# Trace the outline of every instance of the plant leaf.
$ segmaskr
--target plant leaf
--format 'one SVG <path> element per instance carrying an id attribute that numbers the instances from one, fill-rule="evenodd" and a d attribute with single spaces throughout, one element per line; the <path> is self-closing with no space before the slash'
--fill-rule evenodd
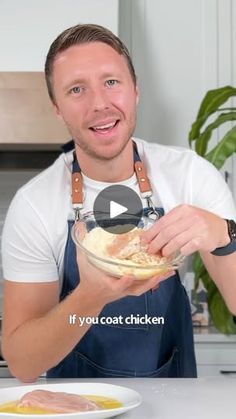
<path id="1" fill-rule="evenodd" d="M 200 134 L 200 130 L 203 125 L 208 117 L 208 115 L 205 115 L 201 117 L 196 119 L 192 125 L 190 130 L 188 139 L 189 141 L 189 145 L 191 146 L 193 141 L 197 139 L 198 138 Z"/>
<path id="2" fill-rule="evenodd" d="M 194 281 L 194 291 L 196 291 L 199 285 L 200 280 L 201 276 L 202 271 L 203 273 L 204 266 L 200 257 L 199 253 L 198 252 L 194 255 L 193 260 L 193 269 L 195 274 Z"/>
<path id="3" fill-rule="evenodd" d="M 231 107 L 221 108 L 221 107 L 217 110 L 220 112 L 224 111 L 228 111 L 232 112 L 236 111 L 236 107 Z"/>
<path id="4" fill-rule="evenodd" d="M 222 106 L 229 98 L 236 95 L 236 89 L 231 86 L 224 87 L 215 89 L 207 92 L 200 105 L 196 120 L 192 124 L 188 139 L 191 148 L 192 142 L 196 140 L 195 147 L 197 152 L 220 169 L 228 158 L 236 151 L 236 126 L 226 133 L 217 146 L 207 153 L 208 144 L 214 129 L 218 128 L 223 123 L 229 121 L 236 120 L 236 108 L 232 107 Z M 209 312 L 212 320 L 216 328 L 220 331 L 227 334 L 232 333 L 236 334 L 236 326 L 233 321 L 234 317 L 229 311 L 220 293 L 215 284 L 212 280 L 201 259 L 199 253 L 196 253 L 193 260 L 193 269 L 195 273 L 195 291 L 198 286 L 200 279 L 206 289 L 207 295 Z M 213 113 L 218 112 L 216 119 L 211 123 L 201 132 L 202 128 L 210 115 L 215 114 Z"/>
<path id="5" fill-rule="evenodd" d="M 201 279 L 205 288 L 207 291 L 207 299 L 209 312 L 214 325 L 219 331 L 225 334 L 236 334 L 236 326 L 233 320 L 233 315 L 229 311 L 224 301 L 215 284 L 205 268 L 205 272 L 202 274 Z"/>
<path id="6" fill-rule="evenodd" d="M 193 267 L 195 275 L 194 282 L 194 290 L 196 291 L 199 285 L 200 280 L 202 280 L 203 284 L 207 291 L 209 290 L 210 286 L 209 284 L 211 281 L 209 277 L 208 273 L 203 263 L 199 253 L 197 252 L 194 257 L 193 260 Z M 205 275 L 207 274 L 208 276 Z"/>
<path id="7" fill-rule="evenodd" d="M 207 93 L 201 104 L 197 117 L 197 118 L 201 118 L 203 116 L 207 114 L 209 115 L 213 113 L 218 110 L 219 106 L 220 106 L 227 101 L 230 97 L 235 96 L 236 96 L 236 88 L 235 88 L 231 86 L 224 86 L 224 87 L 211 90 Z"/>
<path id="8" fill-rule="evenodd" d="M 236 126 L 226 133 L 226 134 L 216 147 L 213 148 L 209 153 L 205 155 L 205 158 L 213 164 L 219 169 L 223 166 L 227 158 L 229 158 L 235 151 L 236 153 Z"/>
<path id="9" fill-rule="evenodd" d="M 223 104 L 231 97 L 236 95 L 236 89 L 231 86 L 225 86 L 225 87 L 214 89 L 207 92 L 201 103 L 196 119 L 192 125 L 189 134 L 189 141 L 190 147 L 192 141 L 199 137 L 201 128 L 209 116 L 218 110 L 219 107 Z"/>
<path id="10" fill-rule="evenodd" d="M 196 277 L 199 278 L 201 277 L 202 272 L 204 272 L 205 268 L 203 264 L 202 260 L 199 253 L 198 252 L 194 255 L 193 262 L 193 266 Z"/>
<path id="11" fill-rule="evenodd" d="M 235 334 L 236 332 L 236 327 L 233 320 L 233 316 L 229 311 L 221 295 L 216 288 L 216 291 L 213 296 L 209 299 L 208 300 L 208 305 L 210 314 L 214 324 L 219 331 L 225 334 Z"/>
<path id="12" fill-rule="evenodd" d="M 219 115 L 215 121 L 208 125 L 203 133 L 196 139 L 195 148 L 196 151 L 199 155 L 204 156 L 207 150 L 208 142 L 212 134 L 212 131 L 217 128 L 224 123 L 230 121 L 236 120 L 236 112 L 230 112 L 226 113 L 223 113 Z"/>

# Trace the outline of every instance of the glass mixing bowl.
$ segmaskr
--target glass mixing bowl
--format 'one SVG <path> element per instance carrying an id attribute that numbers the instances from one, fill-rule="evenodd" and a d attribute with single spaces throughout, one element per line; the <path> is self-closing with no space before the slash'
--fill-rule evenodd
<path id="1" fill-rule="evenodd" d="M 109 225 L 109 231 L 100 227 L 96 220 L 94 213 L 92 212 L 86 214 L 77 222 L 73 226 L 71 234 L 74 242 L 87 257 L 92 264 L 109 275 L 119 278 L 125 275 L 133 275 L 136 279 L 145 280 L 157 275 L 162 274 L 178 269 L 185 258 L 180 254 L 175 254 L 168 258 L 160 256 L 154 257 L 146 252 L 138 252 L 130 259 L 111 256 L 107 253 L 107 247 L 111 245 L 117 237 L 121 237 L 122 233 L 118 234 L 116 233 L 119 226 L 110 227 L 111 220 L 107 216 L 107 225 Z M 133 230 L 138 229 L 147 230 L 156 222 L 147 217 L 143 216 L 134 226 Z M 127 245 L 127 233 L 124 233 L 124 246 Z M 106 216 L 101 216 L 104 221 L 104 226 L 106 226 Z M 131 219 L 130 224 L 133 223 Z"/>

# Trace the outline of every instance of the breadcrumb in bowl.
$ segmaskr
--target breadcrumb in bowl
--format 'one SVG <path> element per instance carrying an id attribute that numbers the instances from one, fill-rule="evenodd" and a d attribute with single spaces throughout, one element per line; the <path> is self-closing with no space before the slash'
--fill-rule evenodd
<path id="1" fill-rule="evenodd" d="M 117 230 L 114 226 L 114 232 L 107 231 L 106 229 L 100 227 L 97 223 L 93 212 L 87 214 L 74 225 L 72 229 L 72 237 L 75 243 L 79 248 L 88 258 L 91 263 L 109 275 L 119 278 L 125 275 L 131 275 L 140 280 L 145 280 L 160 274 L 165 274 L 176 269 L 178 269 L 184 259 L 182 255 L 174 255 L 168 258 L 164 257 L 160 254 L 148 254 L 146 245 L 142 244 L 141 237 L 143 230 L 147 230 L 153 225 L 154 221 L 148 218 L 143 216 L 137 226 L 134 226 L 132 230 L 128 232 L 117 234 Z"/>

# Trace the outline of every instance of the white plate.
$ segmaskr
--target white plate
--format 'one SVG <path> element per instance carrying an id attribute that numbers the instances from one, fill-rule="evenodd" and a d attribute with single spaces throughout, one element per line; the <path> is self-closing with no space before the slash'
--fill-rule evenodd
<path id="1" fill-rule="evenodd" d="M 66 392 L 81 395 L 96 395 L 114 398 L 121 402 L 124 405 L 122 407 L 108 410 L 107 409 L 97 411 L 59 414 L 47 414 L 43 415 L 39 414 L 30 414 L 0 413 L 0 418 L 14 418 L 35 419 L 39 418 L 50 419 L 61 419 L 65 418 L 82 419 L 95 419 L 110 418 L 125 412 L 140 405 L 142 399 L 139 393 L 129 388 L 121 386 L 99 383 L 62 383 L 58 384 L 53 384 L 31 385 L 7 388 L 0 389 L 0 404 L 1 404 L 16 400 L 22 397 L 27 392 L 38 389 L 42 389 L 52 391 Z"/>

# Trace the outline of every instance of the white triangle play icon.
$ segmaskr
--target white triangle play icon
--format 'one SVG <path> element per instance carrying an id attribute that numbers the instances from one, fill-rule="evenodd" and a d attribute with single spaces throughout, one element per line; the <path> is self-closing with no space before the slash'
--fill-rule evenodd
<path id="1" fill-rule="evenodd" d="M 121 205 L 114 201 L 110 201 L 110 217 L 111 219 L 117 216 L 122 214 L 128 210 L 128 208 L 122 205 Z"/>

